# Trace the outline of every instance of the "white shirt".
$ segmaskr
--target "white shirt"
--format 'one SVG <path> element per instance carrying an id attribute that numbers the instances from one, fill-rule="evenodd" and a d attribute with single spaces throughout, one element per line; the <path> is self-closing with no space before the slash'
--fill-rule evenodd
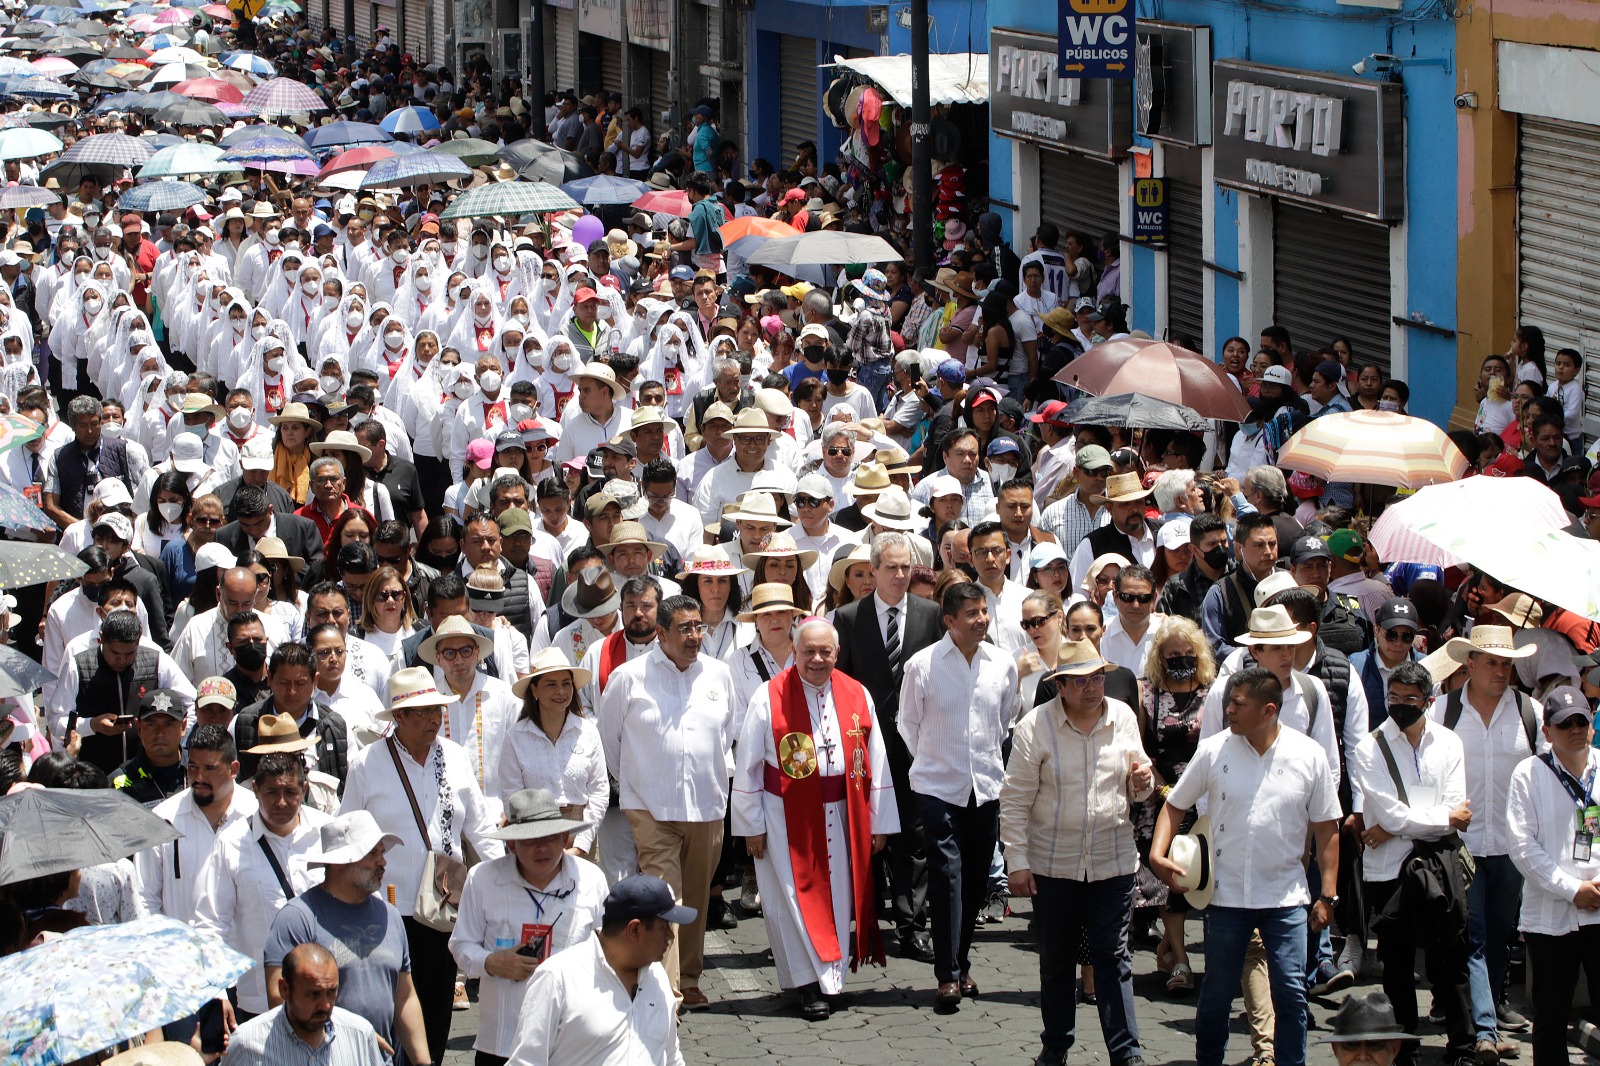
<path id="1" fill-rule="evenodd" d="M 190 678 L 199 679 L 224 674 L 236 664 L 228 645 L 227 620 L 221 605 L 195 615 L 173 642 L 172 657 Z M 268 656 L 280 645 L 289 641 L 289 635 L 279 620 L 268 611 L 256 611 L 266 635 Z"/>
<path id="2" fill-rule="evenodd" d="M 419 765 L 403 745 L 394 745 L 428 829 L 432 848 L 461 861 L 463 835 L 470 841 L 481 858 L 497 858 L 505 853 L 502 843 L 485 835 L 497 826 L 502 811 L 498 801 L 486 799 L 478 787 L 466 752 L 458 745 L 441 737 L 436 741 L 424 765 Z M 387 743 L 376 743 L 351 756 L 340 813 L 361 809 L 371 812 L 384 832 L 399 835 L 403 844 L 387 852 L 387 883 L 394 885 L 396 906 L 403 917 L 412 914 L 428 848 L 421 836 L 412 808 Z M 441 762 L 448 791 L 442 802 L 438 779 Z M 449 809 L 448 833 L 441 833 L 444 810 Z"/>
<path id="3" fill-rule="evenodd" d="M 98 632 L 77 637 L 67 644 L 59 679 L 45 690 L 45 706 L 51 736 L 64 743 L 67 723 L 73 711 L 77 710 L 81 683 L 76 658 L 78 652 L 98 647 Z M 157 650 L 157 686 L 171 690 L 179 696 L 179 702 L 186 708 L 186 727 L 193 722 L 194 687 L 172 658 L 153 644 L 146 633 L 141 634 L 140 646 Z M 81 737 L 92 734 L 92 715 L 80 713 L 74 729 Z M 130 710 L 136 709 L 137 701 L 129 695 Z M 104 708 L 106 712 L 120 708 Z M 131 670 L 126 677 L 132 679 Z"/>
<path id="4" fill-rule="evenodd" d="M 576 394 L 564 410 L 560 422 L 562 437 L 551 451 L 549 458 L 558 465 L 574 457 L 587 455 L 590 450 L 610 440 L 628 427 L 632 417 L 632 408 L 614 402 L 611 416 L 603 423 L 581 409 Z"/>
<path id="5" fill-rule="evenodd" d="M 1507 855 L 1510 851 L 1507 820 L 1507 797 L 1513 772 L 1519 763 L 1538 752 L 1530 749 L 1519 710 L 1517 691 L 1508 686 L 1495 708 L 1487 725 L 1468 699 L 1468 689 L 1462 689 L 1462 711 L 1454 731 L 1462 743 L 1467 795 L 1473 815 L 1472 823 L 1462 835 L 1470 853 L 1475 856 Z M 1428 714 L 1433 721 L 1444 723 L 1448 696 L 1439 696 Z M 1547 750 L 1548 745 L 1536 731 L 1538 751 Z"/>
<path id="6" fill-rule="evenodd" d="M 302 805 L 297 827 L 285 837 L 267 830 L 259 815 L 234 821 L 218 833 L 215 845 L 200 872 L 195 924 L 220 936 L 225 942 L 258 963 L 237 981 L 240 1008 L 259 1015 L 269 1009 L 263 968 L 259 965 L 274 916 L 288 900 L 258 841 L 266 840 L 296 896 L 323 882 L 323 868 L 307 864 L 321 852 L 319 829 L 330 817 L 308 805 Z"/>
<path id="7" fill-rule="evenodd" d="M 682 1066 L 684 1059 L 679 1046 L 675 1001 L 664 966 L 659 961 L 638 972 L 638 985 L 632 997 L 607 960 L 597 934 L 543 963 L 529 980 L 518 1025 L 516 1045 L 507 1066 Z"/>
<path id="8" fill-rule="evenodd" d="M 496 761 L 504 743 L 507 729 L 520 713 L 522 704 L 515 698 L 506 682 L 477 670 L 469 691 L 446 707 L 440 736 L 461 745 L 473 770 L 476 782 L 486 796 L 500 798 Z M 453 695 L 442 667 L 434 666 L 434 684 L 442 694 Z"/>
<path id="9" fill-rule="evenodd" d="M 1108 661 L 1128 669 L 1140 680 L 1146 676 L 1145 667 L 1147 654 L 1154 637 L 1166 620 L 1166 616 L 1159 613 L 1151 613 L 1143 636 L 1136 643 L 1124 627 L 1124 620 L 1120 614 L 1108 621 L 1100 642 L 1101 656 Z"/>
<path id="10" fill-rule="evenodd" d="M 1577 805 L 1554 772 L 1541 759 L 1527 758 L 1512 772 L 1507 810 L 1510 858 L 1525 878 L 1519 927 L 1523 932 L 1558 935 L 1575 932 L 1580 925 L 1600 924 L 1600 911 L 1580 910 L 1572 901 L 1581 883 L 1600 880 L 1600 842 L 1591 842 L 1591 859 L 1585 862 L 1573 859 L 1574 839 L 1579 826 Z M 1587 754 L 1587 769 L 1580 783 L 1588 786 L 1592 796 L 1600 755 L 1592 747 Z"/>
<path id="11" fill-rule="evenodd" d="M 101 622 L 97 604 L 89 601 L 80 587 L 66 592 L 50 604 L 46 613 L 43 642 L 42 663 L 47 671 L 59 676 L 63 667 L 66 646 L 76 638 L 89 633 L 98 633 Z M 148 615 L 142 599 L 136 598 L 135 607 L 143 632 L 148 632 L 149 625 Z"/>
<path id="12" fill-rule="evenodd" d="M 1032 590 L 1017 582 L 1006 579 L 998 595 L 981 585 L 988 601 L 989 621 L 988 639 L 1013 655 L 1032 648 L 1032 643 L 1021 626 L 1021 606 Z"/>
<path id="13" fill-rule="evenodd" d="M 1016 714 L 1019 688 L 1014 654 L 986 642 L 980 642 L 970 662 L 947 634 L 935 644 L 916 653 L 905 661 L 897 727 L 913 759 L 908 781 L 913 791 L 964 808 L 972 797 L 980 804 L 998 800 L 1003 774 L 1001 746 Z"/>
<path id="14" fill-rule="evenodd" d="M 680 670 L 657 644 L 645 655 L 615 668 L 599 701 L 598 717 L 606 764 L 618 782 L 621 809 L 646 810 L 657 821 L 720 821 L 726 812 L 729 782 L 726 765 L 743 719 L 742 708 L 736 708 L 732 675 L 725 663 L 702 653 L 687 670 Z"/>
<path id="15" fill-rule="evenodd" d="M 757 474 L 762 471 L 775 469 L 770 446 L 759 471 L 745 471 L 739 468 L 736 457 L 732 455 L 712 468 L 700 481 L 693 494 L 693 505 L 700 514 L 705 524 L 720 523 L 723 506 L 736 500 L 739 496 L 750 488 Z"/>
<path id="16" fill-rule="evenodd" d="M 604 644 L 604 639 L 597 639 L 589 645 L 578 665 L 590 672 L 591 680 L 580 692 L 586 713 L 591 717 L 596 717 L 602 690 L 600 671 L 600 659 Z M 653 638 L 648 643 L 636 644 L 624 637 L 622 642 L 625 662 L 629 662 L 646 655 L 657 645 Z M 609 772 L 616 773 L 613 766 Z"/>
<path id="17" fill-rule="evenodd" d="M 1363 793 L 1365 824 L 1378 826 L 1393 835 L 1389 841 L 1363 850 L 1364 879 L 1375 883 L 1400 877 L 1401 867 L 1416 840 L 1438 840 L 1452 831 L 1449 822 L 1451 811 L 1467 798 L 1461 743 L 1453 732 L 1429 720 L 1416 749 L 1392 720 L 1386 720 L 1371 734 L 1365 737 L 1349 757 L 1349 771 Z M 1394 757 L 1407 797 L 1403 803 L 1375 735 L 1382 733 Z"/>
<path id="18" fill-rule="evenodd" d="M 138 852 L 134 857 L 137 885 L 142 906 L 148 914 L 161 914 L 190 924 L 195 920 L 202 870 L 218 835 L 236 823 L 246 822 L 256 813 L 257 803 L 253 793 L 237 786 L 232 789 L 228 809 L 215 831 L 203 810 L 194 803 L 192 789 L 186 789 L 156 805 L 153 813 L 172 824 L 180 835 L 177 840 Z"/>
<path id="19" fill-rule="evenodd" d="M 1214 905 L 1254 909 L 1309 905 L 1305 861 L 1310 823 L 1336 821 L 1341 815 L 1337 789 L 1325 750 L 1293 728 L 1282 728 L 1265 754 L 1258 754 L 1247 739 L 1230 731 L 1202 740 L 1186 770 L 1168 795 L 1167 802 L 1180 810 L 1193 807 L 1205 797 L 1214 833 L 1212 867 L 1215 873 Z"/>
<path id="20" fill-rule="evenodd" d="M 820 597 L 827 587 L 826 582 L 835 551 L 844 544 L 860 544 L 864 533 L 847 529 L 830 521 L 821 535 L 814 536 L 806 532 L 802 524 L 797 522 L 789 531 L 799 549 L 817 551 L 817 559 L 804 573 L 807 587 Z"/>
<path id="21" fill-rule="evenodd" d="M 1296 684 L 1286 685 L 1278 717 L 1283 726 L 1309 737 L 1321 747 L 1330 766 L 1336 787 L 1341 780 L 1338 744 L 1330 701 L 1320 679 L 1296 670 L 1292 676 L 1314 694 L 1317 705 L 1314 719 Z M 1227 687 L 1227 674 L 1218 677 L 1206 694 L 1201 711 L 1201 740 L 1226 732 L 1228 728 L 1223 697 Z M 1359 687 L 1359 678 L 1352 678 L 1352 689 Z"/>
<path id="22" fill-rule="evenodd" d="M 638 520 L 652 540 L 666 544 L 675 549 L 681 558 L 687 558 L 690 550 L 704 544 L 705 538 L 701 516 L 693 507 L 681 500 L 674 498 L 669 502 L 667 514 L 658 520 L 647 511 Z"/>
<path id="23" fill-rule="evenodd" d="M 578 714 L 569 712 L 554 743 L 535 720 L 518 718 L 511 724 L 504 737 L 495 770 L 497 795 L 508 796 L 523 789 L 540 788 L 550 791 L 561 806 L 584 806 L 583 820 L 591 826 L 578 834 L 573 846 L 587 852 L 593 845 L 596 828 L 605 814 L 609 797 L 609 780 L 600 735 L 594 722 Z"/>
<path id="24" fill-rule="evenodd" d="M 592 863 L 568 854 L 563 857 L 561 868 L 542 893 L 520 875 L 513 854 L 474 867 L 468 875 L 455 928 L 450 937 L 450 949 L 465 977 L 480 978 L 480 1019 L 474 1049 L 490 1055 L 508 1056 L 517 1043 L 518 1023 L 528 984 L 487 974 L 486 959 L 496 951 L 517 949 L 534 934 L 533 926 L 548 926 L 550 955 L 590 939 L 601 924 L 608 887 L 604 874 Z"/>

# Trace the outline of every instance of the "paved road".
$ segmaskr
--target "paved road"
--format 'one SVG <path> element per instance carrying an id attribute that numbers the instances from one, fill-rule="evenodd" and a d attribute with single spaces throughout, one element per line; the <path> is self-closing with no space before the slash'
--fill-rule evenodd
<path id="1" fill-rule="evenodd" d="M 1003 923 L 978 929 L 973 975 L 983 994 L 950 1016 L 932 1011 L 932 967 L 890 956 L 888 969 L 864 969 L 846 982 L 849 1009 L 818 1025 L 799 1018 L 791 993 L 779 997 L 761 919 L 744 920 L 736 930 L 708 935 L 705 988 L 714 1009 L 684 1017 L 682 1045 L 688 1063 L 735 1064 L 781 1058 L 783 1066 L 880 1066 L 972 1063 L 976 1066 L 1031 1063 L 1039 1048 L 1037 957 L 1027 930 L 1028 901 L 1012 901 L 1017 913 Z M 1145 1058 L 1153 1066 L 1193 1062 L 1193 1001 L 1170 998 L 1149 950 L 1135 952 L 1135 990 Z M 1109 1063 L 1092 1007 L 1079 1007 L 1079 1043 L 1070 1056 L 1073 1063 Z M 446 1066 L 471 1066 L 471 1036 L 477 1013 L 457 1012 Z M 1249 1062 L 1248 1039 L 1237 1006 L 1229 1062 Z M 1421 1066 L 1442 1064 L 1442 1034 L 1429 1028 Z M 1326 1026 L 1337 1004 L 1313 1001 L 1313 1022 Z M 1312 1046 L 1308 1061 L 1313 1066 L 1331 1066 L 1334 1058 L 1326 1048 Z M 1531 1049 L 1525 1047 L 1515 1066 L 1531 1066 Z M 1600 1065 L 1574 1051 L 1573 1064 Z M 1197 970 L 1203 970 L 1203 951 L 1192 949 Z M 1190 922 L 1190 937 L 1199 937 L 1199 922 Z"/>

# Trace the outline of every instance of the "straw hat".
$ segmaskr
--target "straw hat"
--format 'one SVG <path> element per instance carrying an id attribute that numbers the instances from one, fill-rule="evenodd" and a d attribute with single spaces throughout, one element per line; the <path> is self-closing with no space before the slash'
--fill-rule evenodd
<path id="1" fill-rule="evenodd" d="M 731 437 L 744 436 L 765 436 L 772 439 L 779 435 L 779 431 L 771 427 L 764 412 L 754 407 L 740 411 L 734 421 L 734 427 L 724 434 Z"/>
<path id="2" fill-rule="evenodd" d="M 1044 678 L 1049 679 L 1061 676 L 1085 676 L 1097 673 L 1106 673 L 1116 668 L 1114 664 L 1104 659 L 1092 643 L 1086 640 L 1063 641 L 1059 648 L 1057 665 L 1045 673 Z"/>
<path id="3" fill-rule="evenodd" d="M 434 707 L 444 707 L 454 702 L 454 697 L 437 689 L 431 670 L 421 666 L 402 669 L 391 676 L 389 684 L 390 706 L 378 712 L 375 717 L 379 721 L 394 722 L 394 711 Z"/>
<path id="4" fill-rule="evenodd" d="M 315 430 L 321 430 L 321 422 L 312 417 L 306 404 L 301 402 L 292 402 L 285 405 L 279 414 L 268 419 L 269 423 L 277 427 L 286 423 L 300 423 L 308 426 Z"/>
<path id="5" fill-rule="evenodd" d="M 550 645 L 534 654 L 529 661 L 529 674 L 512 684 L 512 692 L 519 699 L 523 699 L 534 682 L 541 676 L 564 672 L 572 675 L 574 689 L 581 689 L 592 681 L 592 672 L 573 665 L 561 649 Z M 590 568 L 604 572 L 604 568 Z"/>
<path id="6" fill-rule="evenodd" d="M 311 737 L 302 737 L 292 715 L 285 714 L 265 714 L 260 717 L 257 724 L 258 744 L 243 750 L 249 754 L 261 755 L 273 753 L 301 752 L 313 746 L 315 742 Z"/>
<path id="7" fill-rule="evenodd" d="M 910 476 L 920 473 L 923 468 L 919 465 L 912 465 L 909 456 L 903 448 L 896 446 L 891 448 L 881 449 L 876 452 L 876 461 L 884 467 L 888 475 L 893 476 L 903 475 Z"/>
<path id="8" fill-rule="evenodd" d="M 280 538 L 273 536 L 265 536 L 257 540 L 255 548 L 267 560 L 287 562 L 294 573 L 298 573 L 306 567 L 307 563 L 303 558 L 288 554 L 286 545 Z"/>
<path id="9" fill-rule="evenodd" d="M 579 572 L 578 579 L 567 586 L 562 595 L 561 606 L 565 613 L 576 618 L 590 619 L 605 617 L 615 612 L 620 607 L 620 595 L 607 566 L 591 566 Z"/>
<path id="10" fill-rule="evenodd" d="M 755 586 L 752 591 L 749 609 L 738 615 L 736 621 L 743 623 L 753 623 L 758 615 L 783 611 L 797 612 L 798 608 L 795 603 L 791 586 L 775 582 L 765 582 Z"/>
<path id="11" fill-rule="evenodd" d="M 217 419 L 226 418 L 226 411 L 220 406 L 211 401 L 207 395 L 198 393 L 190 393 L 185 395 L 181 409 L 182 415 L 186 416 L 200 414 L 208 414 Z"/>
<path id="12" fill-rule="evenodd" d="M 1143 487 L 1140 476 L 1134 472 L 1111 475 L 1107 481 L 1105 494 L 1092 496 L 1092 501 L 1098 503 L 1121 502 L 1130 502 L 1148 497 L 1152 490 Z"/>
<path id="13" fill-rule="evenodd" d="M 623 544 L 643 544 L 650 548 L 652 561 L 659 560 L 667 549 L 665 544 L 649 540 L 648 533 L 640 523 L 631 521 L 621 521 L 613 527 L 611 541 L 597 547 L 609 560 L 615 548 Z"/>
<path id="14" fill-rule="evenodd" d="M 1470 654 L 1475 651 L 1512 659 L 1526 658 L 1537 653 L 1538 647 L 1530 643 L 1520 648 L 1515 646 L 1513 630 L 1508 626 L 1475 625 L 1469 638 L 1456 637 L 1449 640 L 1444 649 L 1450 658 L 1458 663 L 1466 663 Z"/>
<path id="15" fill-rule="evenodd" d="M 523 789 L 506 798 L 505 809 L 507 824 L 485 835 L 503 841 L 540 839 L 579 831 L 587 826 L 586 822 L 564 818 L 561 806 L 550 792 L 544 789 Z"/>
<path id="16" fill-rule="evenodd" d="M 1176 882 L 1175 889 L 1182 892 L 1188 905 L 1196 909 L 1203 909 L 1210 903 L 1214 890 L 1214 868 L 1212 860 L 1212 831 L 1209 816 L 1199 816 L 1189 833 L 1175 836 L 1169 847 L 1168 859 L 1182 871 Z"/>
<path id="17" fill-rule="evenodd" d="M 438 646 L 442 640 L 463 637 L 470 637 L 476 645 L 481 657 L 492 655 L 494 648 L 493 641 L 479 633 L 469 621 L 462 616 L 454 615 L 444 620 L 426 640 L 422 641 L 418 648 L 418 657 L 432 665 L 439 665 Z"/>
<path id="18" fill-rule="evenodd" d="M 1246 647 L 1261 645 L 1298 645 L 1313 639 L 1311 634 L 1297 629 L 1286 608 L 1279 606 L 1253 608 L 1250 616 L 1248 632 L 1237 637 L 1236 642 L 1239 646 Z"/>
<path id="19" fill-rule="evenodd" d="M 846 574 L 850 567 L 860 562 L 870 562 L 870 545 L 863 543 L 849 546 L 849 552 L 842 554 L 836 554 L 834 562 L 830 566 L 828 582 L 837 593 L 843 589 Z M 840 553 L 845 550 L 841 546 Z"/>
<path id="20" fill-rule="evenodd" d="M 893 486 L 886 468 L 880 463 L 874 461 L 863 463 L 857 468 L 850 484 L 845 487 L 845 492 L 853 499 L 877 495 Z"/>
<path id="21" fill-rule="evenodd" d="M 682 581 L 691 576 L 700 575 L 719 577 L 733 577 L 750 572 L 748 568 L 733 562 L 722 545 L 712 545 L 696 546 L 690 550 L 686 558 L 683 570 L 676 575 L 678 581 Z"/>
<path id="22" fill-rule="evenodd" d="M 1538 602 L 1524 593 L 1511 593 L 1497 603 L 1486 605 L 1486 609 L 1494 612 L 1509 621 L 1514 629 L 1539 627 L 1543 619 L 1543 608 Z"/>
<path id="23" fill-rule="evenodd" d="M 862 516 L 871 522 L 889 529 L 907 532 L 915 532 L 927 527 L 926 519 L 921 516 L 921 509 L 912 502 L 904 490 L 897 486 L 892 486 L 879 494 L 875 502 L 860 508 Z"/>
<path id="24" fill-rule="evenodd" d="M 778 512 L 774 498 L 770 493 L 762 491 L 750 491 L 743 494 L 733 510 L 724 512 L 723 518 L 731 522 L 740 520 L 775 523 L 780 529 L 789 527 L 793 523 Z"/>
<path id="25" fill-rule="evenodd" d="M 203 1066 L 204 1061 L 200 1054 L 187 1044 L 174 1041 L 161 1041 L 136 1047 L 105 1060 L 101 1066 Z"/>
<path id="26" fill-rule="evenodd" d="M 339 451 L 355 453 L 363 463 L 371 459 L 371 450 L 358 442 L 354 434 L 347 430 L 337 430 L 329 434 L 325 440 L 311 444 L 310 449 L 314 454 L 321 455 L 331 452 Z"/>
<path id="27" fill-rule="evenodd" d="M 801 550 L 792 536 L 788 532 L 778 531 L 768 536 L 759 551 L 748 552 L 744 553 L 744 559 L 777 558 L 798 558 L 801 571 L 808 569 L 817 561 L 818 553 L 814 550 Z"/>
<path id="28" fill-rule="evenodd" d="M 617 379 L 613 370 L 609 365 L 596 361 L 590 361 L 580 368 L 569 373 L 568 377 L 574 381 L 585 378 L 601 382 L 611 390 L 614 399 L 619 399 L 626 394 L 627 390 Z"/>

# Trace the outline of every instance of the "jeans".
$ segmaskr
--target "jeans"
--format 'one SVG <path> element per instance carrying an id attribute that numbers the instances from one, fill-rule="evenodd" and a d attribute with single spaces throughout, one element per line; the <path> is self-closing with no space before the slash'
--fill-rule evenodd
<path id="1" fill-rule="evenodd" d="M 1324 964 L 1332 966 L 1334 960 L 1332 951 L 1330 927 L 1325 927 L 1319 931 L 1312 931 L 1307 923 L 1307 946 L 1306 963 L 1307 985 L 1314 984 L 1318 969 Z M 1317 860 L 1313 857 L 1308 864 L 1308 883 L 1314 900 L 1320 893 L 1322 881 Z"/>
<path id="2" fill-rule="evenodd" d="M 1496 1039 L 1498 1029 L 1496 1006 L 1502 997 L 1509 957 L 1509 938 L 1515 930 L 1519 913 L 1523 878 L 1507 855 L 1475 856 L 1476 873 L 1468 893 L 1469 973 L 1475 1031 L 1478 1039 Z"/>
<path id="3" fill-rule="evenodd" d="M 1128 940 L 1135 876 L 1128 875 L 1092 882 L 1037 876 L 1034 910 L 1040 957 L 1041 1003 L 1044 1026 L 1041 1039 L 1045 1047 L 1065 1051 L 1074 1047 L 1078 947 L 1083 929 L 1086 925 L 1090 957 L 1094 968 L 1100 1025 L 1111 1064 L 1121 1063 L 1141 1053 L 1131 983 L 1132 966 Z"/>
<path id="4" fill-rule="evenodd" d="M 998 838 L 998 800 L 978 805 L 971 796 L 963 807 L 930 796 L 917 794 L 926 844 L 928 864 L 928 906 L 930 934 L 934 950 L 936 979 L 941 983 L 959 981 L 971 971 L 970 950 L 977 917 L 987 897 L 990 864 Z"/>
<path id="5" fill-rule="evenodd" d="M 1221 1066 L 1226 1055 L 1232 1003 L 1241 980 L 1245 953 L 1252 931 L 1259 931 L 1266 949 L 1275 1018 L 1274 1047 L 1278 1066 L 1304 1066 L 1306 1059 L 1306 998 L 1305 965 L 1307 913 L 1303 906 L 1260 909 L 1222 907 L 1214 904 L 1205 911 L 1206 966 L 1196 1009 L 1196 1057 L 1198 1066 Z"/>
<path id="6" fill-rule="evenodd" d="M 1015 399 L 1020 405 L 1024 400 L 1024 392 L 1028 383 L 1028 376 L 1026 372 L 1014 373 L 1007 372 L 1004 376 L 1004 383 L 1008 391 L 1008 398 Z"/>
<path id="7" fill-rule="evenodd" d="M 1569 1060 L 1567 1029 L 1580 964 L 1585 971 L 1592 1018 L 1594 1005 L 1600 1004 L 1600 968 L 1595 965 L 1600 952 L 1600 926 L 1588 925 L 1566 935 L 1525 934 L 1532 979 L 1533 1018 L 1532 1023 L 1532 1066 L 1565 1066 Z"/>
<path id="8" fill-rule="evenodd" d="M 891 359 L 875 359 L 857 364 L 855 371 L 856 380 L 870 393 L 878 410 L 882 411 L 886 403 L 888 386 L 891 380 L 893 368 Z"/>

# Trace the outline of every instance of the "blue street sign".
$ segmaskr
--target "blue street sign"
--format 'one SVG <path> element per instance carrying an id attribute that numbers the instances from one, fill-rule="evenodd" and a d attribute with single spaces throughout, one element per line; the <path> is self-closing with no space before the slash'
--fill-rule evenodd
<path id="1" fill-rule="evenodd" d="M 1166 190 L 1166 178 L 1137 178 L 1133 185 L 1132 230 L 1130 235 L 1135 243 L 1144 246 L 1159 246 L 1167 243 L 1168 209 Z"/>
<path id="2" fill-rule="evenodd" d="M 1108 78 L 1133 79 L 1135 75 L 1135 0 L 1058 0 L 1059 20 L 1058 50 L 1061 76 L 1075 78 Z"/>

